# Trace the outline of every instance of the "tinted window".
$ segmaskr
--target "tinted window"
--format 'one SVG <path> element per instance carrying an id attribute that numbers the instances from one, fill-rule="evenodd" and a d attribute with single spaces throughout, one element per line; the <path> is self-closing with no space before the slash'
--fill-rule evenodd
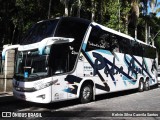
<path id="1" fill-rule="evenodd" d="M 70 18 L 62 18 L 58 25 L 54 35 L 55 37 L 59 37 L 74 38 L 74 41 L 70 43 L 58 44 L 53 44 L 51 48 L 50 58 L 49 59 L 49 63 L 51 67 L 50 71 L 51 75 L 60 74 L 72 71 L 76 63 L 77 57 L 78 59 L 79 50 L 81 46 L 82 42 L 88 27 L 90 23 L 82 19 Z"/>
<path id="2" fill-rule="evenodd" d="M 53 36 L 53 33 L 58 22 L 58 20 L 49 20 L 51 21 L 47 21 L 41 22 L 36 24 L 30 29 L 22 40 L 21 44 L 30 44 L 38 42 L 44 39 L 45 38 Z"/>
<path id="3" fill-rule="evenodd" d="M 130 40 L 126 38 L 120 37 L 118 38 L 120 38 L 119 41 L 119 45 L 120 47 L 119 48 L 121 53 L 130 54 L 132 54 L 132 50 L 131 45 L 132 44 Z"/>
<path id="4" fill-rule="evenodd" d="M 57 29 L 54 36 L 57 37 L 62 37 L 73 38 L 75 39 L 72 45 L 73 48 L 74 46 L 74 50 L 78 52 L 82 43 L 84 37 L 86 32 L 89 25 L 89 22 L 84 20 L 73 18 L 62 18 L 59 24 L 58 25 Z"/>
<path id="5" fill-rule="evenodd" d="M 138 56 L 150 58 L 156 58 L 156 49 L 150 46 L 145 45 L 138 42 L 134 40 L 131 40 L 127 38 L 125 38 L 109 32 L 107 31 L 102 30 L 99 26 L 93 26 L 89 37 L 87 45 L 86 50 L 89 51 L 97 49 L 103 49 L 108 50 L 112 52 L 115 51 L 115 52 L 119 52 L 124 54 L 128 54 Z"/>
<path id="6" fill-rule="evenodd" d="M 156 58 L 156 49 L 150 46 L 144 45 L 143 44 L 144 53 L 144 57 L 150 58 L 154 58 L 152 59 Z"/>
<path id="7" fill-rule="evenodd" d="M 50 70 L 50 74 L 52 75 L 61 74 L 72 71 L 74 67 L 76 59 L 76 56 L 78 55 L 72 54 L 72 50 L 70 48 L 70 43 L 64 43 L 62 44 L 53 44 L 51 48 L 51 51 L 49 59 L 49 65 L 51 69 Z"/>
<path id="8" fill-rule="evenodd" d="M 118 47 L 118 40 L 117 36 L 114 36 L 116 35 L 110 33 L 103 30 L 98 26 L 93 26 L 89 37 L 86 49 L 88 51 L 98 49 L 102 49 L 112 51 L 116 48 L 114 47 Z"/>

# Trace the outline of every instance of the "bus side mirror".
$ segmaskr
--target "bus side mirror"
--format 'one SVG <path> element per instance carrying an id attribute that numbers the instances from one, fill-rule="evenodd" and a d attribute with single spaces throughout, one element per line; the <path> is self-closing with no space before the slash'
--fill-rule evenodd
<path id="1" fill-rule="evenodd" d="M 5 60 L 5 53 L 7 52 L 3 51 L 2 52 L 2 60 Z"/>
<path id="2" fill-rule="evenodd" d="M 43 47 L 39 47 L 38 50 L 39 54 L 38 52 L 39 55 L 43 55 L 45 47 L 46 46 L 41 46 Z"/>

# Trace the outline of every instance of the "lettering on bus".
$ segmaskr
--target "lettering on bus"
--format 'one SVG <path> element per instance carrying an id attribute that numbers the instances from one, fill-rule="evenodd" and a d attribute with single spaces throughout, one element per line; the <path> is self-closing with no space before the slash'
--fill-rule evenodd
<path id="1" fill-rule="evenodd" d="M 133 58 L 129 59 L 129 58 L 125 53 L 124 58 L 124 59 L 128 67 L 128 75 L 132 74 L 131 75 L 132 77 L 133 75 L 136 79 L 139 73 L 140 74 L 145 75 L 143 73 L 143 69 L 140 68 L 136 66 L 135 61 Z M 144 61 L 143 59 L 142 66 L 146 65 L 144 63 Z"/>
<path id="2" fill-rule="evenodd" d="M 115 57 L 114 55 L 113 60 L 112 62 L 107 59 L 100 54 L 98 53 L 93 52 L 93 57 L 95 57 L 96 58 L 94 64 L 94 75 L 98 74 L 97 73 L 97 71 L 104 69 L 104 73 L 106 74 L 107 78 L 109 74 L 114 82 L 115 82 L 115 80 L 114 75 L 121 74 L 122 74 L 130 79 L 134 79 L 133 78 L 129 76 L 134 76 L 136 79 L 139 73 L 140 74 L 144 75 L 144 71 L 150 78 L 152 76 L 149 74 L 147 66 L 144 59 L 142 59 L 142 64 L 141 64 L 132 56 L 131 60 L 127 55 L 124 55 L 124 59 L 126 64 L 127 64 L 128 68 L 128 72 L 127 70 L 126 73 L 122 70 L 124 69 L 123 66 L 117 67 L 115 64 Z M 139 67 L 135 64 L 136 62 L 139 66 Z"/>
<path id="3" fill-rule="evenodd" d="M 88 40 L 89 45 L 95 47 L 101 48 L 105 49 L 105 44 L 96 44 L 92 43 L 89 41 Z"/>
<path id="4" fill-rule="evenodd" d="M 104 57 L 100 54 L 93 52 L 93 57 L 97 58 L 96 59 L 94 65 L 94 75 L 96 75 L 98 70 L 100 70 L 104 69 L 104 72 L 108 78 L 109 73 L 111 75 L 116 75 L 122 73 L 123 69 L 122 65 L 120 68 L 119 68 L 115 66 L 115 57 L 113 57 L 113 62 L 110 62 Z M 108 67 L 111 66 L 111 68 Z"/>

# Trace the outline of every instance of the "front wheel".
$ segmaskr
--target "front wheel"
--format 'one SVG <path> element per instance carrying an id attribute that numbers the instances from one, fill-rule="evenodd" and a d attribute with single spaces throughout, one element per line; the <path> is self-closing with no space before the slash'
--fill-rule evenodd
<path id="1" fill-rule="evenodd" d="M 87 103 L 91 101 L 93 97 L 93 87 L 89 84 L 84 84 L 81 89 L 80 94 L 80 102 L 83 103 Z"/>

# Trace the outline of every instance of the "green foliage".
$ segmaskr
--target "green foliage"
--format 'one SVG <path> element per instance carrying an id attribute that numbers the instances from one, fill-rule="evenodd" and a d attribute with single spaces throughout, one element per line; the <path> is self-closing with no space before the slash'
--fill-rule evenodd
<path id="1" fill-rule="evenodd" d="M 113 0 L 77 0 L 67 0 L 68 4 L 68 6 L 69 16 L 80 17 L 91 20 L 93 19 L 94 21 L 116 30 L 134 36 L 134 31 L 135 27 L 134 23 L 136 23 L 138 30 L 138 38 L 144 41 L 145 35 L 145 22 L 146 20 L 149 27 L 150 25 L 151 31 L 151 38 L 153 38 L 160 29 L 160 18 L 156 18 L 156 13 L 148 15 L 146 11 L 148 7 L 147 6 L 149 2 L 149 1 L 154 3 L 154 0 L 148 0 L 150 1 L 142 0 L 118 0 Z M 0 44 L 6 44 L 15 43 L 13 44 L 19 43 L 21 37 L 25 31 L 29 28 L 36 22 L 41 20 L 48 19 L 49 3 L 50 0 L 0 0 L 0 41 L 2 41 Z M 50 13 L 49 18 L 54 18 L 64 16 L 65 12 L 64 8 L 65 10 L 64 0 L 51 0 L 51 2 Z M 135 7 L 137 11 L 139 6 L 139 8 L 140 16 L 135 19 L 131 19 L 135 17 L 133 17 L 133 8 L 134 2 L 138 3 L 140 5 Z M 155 44 L 159 50 L 160 48 L 160 36 L 155 37 Z M 159 12 L 160 10 L 159 6 L 156 11 Z M 120 19 L 119 16 L 119 11 L 120 13 Z"/>
<path id="2" fill-rule="evenodd" d="M 121 15 L 121 20 L 123 21 L 121 29 L 121 32 L 123 32 L 127 34 L 128 34 L 128 29 L 129 19 L 131 7 L 131 5 L 127 0 L 123 0 L 125 1 L 121 2 L 121 7 L 120 5 L 121 10 L 120 13 L 121 11 L 120 17 Z"/>
<path id="3" fill-rule="evenodd" d="M 119 22 L 122 22 L 120 21 L 119 20 L 119 14 L 120 4 L 116 1 L 108 0 L 106 8 L 107 9 L 107 13 L 109 16 L 109 22 L 106 23 L 106 26 L 110 28 L 114 29 L 118 31 L 120 29 L 119 26 Z"/>

